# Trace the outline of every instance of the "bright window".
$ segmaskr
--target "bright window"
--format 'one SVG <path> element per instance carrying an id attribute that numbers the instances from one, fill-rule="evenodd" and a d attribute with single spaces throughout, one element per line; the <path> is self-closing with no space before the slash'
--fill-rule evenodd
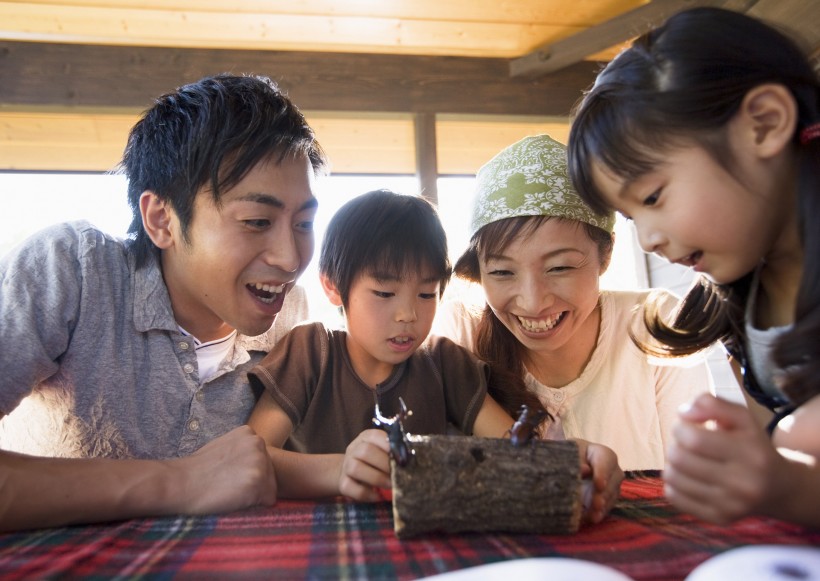
<path id="1" fill-rule="evenodd" d="M 0 256 L 31 234 L 51 224 L 72 220 L 85 219 L 112 235 L 124 237 L 131 220 L 131 212 L 126 200 L 126 181 L 123 175 L 96 174 L 19 173 L 0 173 L 0 192 L 3 202 L 0 218 Z M 316 223 L 317 256 L 323 233 L 332 214 L 345 202 L 355 196 L 374 189 L 385 188 L 404 193 L 417 193 L 418 183 L 414 176 L 343 176 L 327 176 L 318 181 L 317 192 L 320 202 Z M 447 177 L 438 179 L 439 212 L 448 235 L 452 259 L 456 259 L 468 243 L 469 214 L 474 180 L 470 177 Z M 619 221 L 616 227 L 616 243 L 612 264 L 602 280 L 602 287 L 613 289 L 639 288 L 644 277 L 635 253 L 632 234 L 627 223 Z M 336 313 L 325 297 L 319 284 L 315 257 L 300 282 L 309 293 L 313 315 L 324 320 L 335 320 Z"/>

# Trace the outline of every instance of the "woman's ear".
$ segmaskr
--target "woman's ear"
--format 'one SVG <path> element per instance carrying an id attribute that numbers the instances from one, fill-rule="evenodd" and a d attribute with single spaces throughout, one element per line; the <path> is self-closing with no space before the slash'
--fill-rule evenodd
<path id="1" fill-rule="evenodd" d="M 615 239 L 615 235 L 614 231 L 611 235 L 612 239 L 612 243 L 610 244 L 606 255 L 601 257 L 601 266 L 599 272 L 599 276 L 602 276 L 607 270 L 611 262 L 614 247 Z"/>
<path id="2" fill-rule="evenodd" d="M 149 237 L 158 248 L 163 249 L 167 249 L 171 247 L 175 241 L 171 227 L 174 215 L 167 201 L 162 201 L 153 191 L 146 191 L 142 193 L 139 201 L 143 224 L 145 230 Z"/>
<path id="3" fill-rule="evenodd" d="M 320 274 L 320 279 L 322 287 L 327 297 L 334 306 L 342 307 L 343 303 L 341 295 L 336 286 L 325 274 Z"/>
<path id="4" fill-rule="evenodd" d="M 741 134 L 750 140 L 747 144 L 760 158 L 769 158 L 777 155 L 792 142 L 796 128 L 798 114 L 796 102 L 791 92 L 783 85 L 770 83 L 756 86 L 747 93 L 735 118 L 741 126 Z"/>

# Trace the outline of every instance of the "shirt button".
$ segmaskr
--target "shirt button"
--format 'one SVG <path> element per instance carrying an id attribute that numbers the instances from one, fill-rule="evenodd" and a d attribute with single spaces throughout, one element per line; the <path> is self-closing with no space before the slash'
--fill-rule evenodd
<path id="1" fill-rule="evenodd" d="M 195 398 L 196 400 L 201 402 L 204 398 L 204 393 L 201 391 L 197 391 L 195 395 Z"/>
<path id="2" fill-rule="evenodd" d="M 188 363 L 183 366 L 183 368 L 184 372 L 190 374 L 194 372 L 194 367 L 192 364 Z"/>
<path id="3" fill-rule="evenodd" d="M 561 392 L 557 392 L 555 393 L 554 394 L 554 398 L 555 400 L 560 402 L 561 401 L 564 399 L 564 394 Z"/>
<path id="4" fill-rule="evenodd" d="M 198 420 L 194 419 L 188 423 L 188 427 L 189 431 L 195 432 L 199 430 L 200 426 Z"/>
<path id="5" fill-rule="evenodd" d="M 178 346 L 182 351 L 188 350 L 189 346 L 189 343 L 184 341 L 180 341 L 182 342 L 179 342 Z"/>

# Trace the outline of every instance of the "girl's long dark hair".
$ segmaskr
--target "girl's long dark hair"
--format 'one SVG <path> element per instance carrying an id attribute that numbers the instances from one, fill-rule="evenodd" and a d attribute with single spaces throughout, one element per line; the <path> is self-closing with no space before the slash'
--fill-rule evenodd
<path id="1" fill-rule="evenodd" d="M 488 364 L 491 371 L 488 392 L 510 415 L 516 418 L 522 405 L 526 405 L 532 410 L 546 410 L 536 394 L 529 390 L 524 381 L 525 368 L 523 353 L 524 348 L 516 338 L 494 314 L 486 304 L 475 334 L 474 353 Z M 546 220 L 562 220 L 551 216 L 526 216 L 503 219 L 484 226 L 472 237 L 468 248 L 456 262 L 454 272 L 457 276 L 475 283 L 480 283 L 480 257 L 492 254 L 501 254 L 514 239 L 531 235 Z M 609 233 L 599 228 L 578 222 L 579 227 L 583 227 L 590 238 L 598 244 L 599 256 L 608 257 L 612 251 L 613 239 Z"/>
<path id="2" fill-rule="evenodd" d="M 813 223 L 820 214 L 820 138 L 801 144 L 799 137 L 802 130 L 820 122 L 820 90 L 817 73 L 799 46 L 788 36 L 763 22 L 736 12 L 713 8 L 694 8 L 675 15 L 662 26 L 640 37 L 602 71 L 573 113 L 568 149 L 570 178 L 583 199 L 598 212 L 607 207 L 591 175 L 592 162 L 598 161 L 623 178 L 636 178 L 659 164 L 659 153 L 680 142 L 693 141 L 702 146 L 729 171 L 732 167 L 731 151 L 726 145 L 725 126 L 738 110 L 749 89 L 770 82 L 785 86 L 794 95 L 798 111 L 797 130 L 794 139 L 798 168 L 797 214 L 804 253 L 803 275 L 797 301 L 793 328 L 780 338 L 773 353 L 776 364 L 787 372 L 784 390 L 794 403 L 800 404 L 820 392 L 820 230 Z M 656 355 L 676 356 L 696 352 L 719 340 L 742 341 L 744 337 L 742 316 L 750 275 L 723 286 L 699 279 L 681 303 L 676 320 L 670 325 L 662 320 L 656 307 L 645 310 L 649 332 L 662 343 L 662 347 L 641 346 Z"/>

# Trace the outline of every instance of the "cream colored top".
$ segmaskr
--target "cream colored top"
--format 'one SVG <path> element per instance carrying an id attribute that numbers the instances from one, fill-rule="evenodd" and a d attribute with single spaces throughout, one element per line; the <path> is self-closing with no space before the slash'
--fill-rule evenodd
<path id="1" fill-rule="evenodd" d="M 703 357 L 661 362 L 651 360 L 636 347 L 628 335 L 630 322 L 642 330 L 641 318 L 633 319 L 633 309 L 644 302 L 650 291 L 603 291 L 601 295 L 601 327 L 596 347 L 588 363 L 578 378 L 560 389 L 544 386 L 527 372 L 525 383 L 534 391 L 557 420 L 553 430 L 562 429 L 566 438 L 579 438 L 608 446 L 617 453 L 621 468 L 625 470 L 659 470 L 664 468 L 665 452 L 677 414 L 678 407 L 704 392 L 714 392 L 713 380 Z M 456 301 L 447 301 L 442 306 L 434 330 L 471 349 L 481 311 Z M 675 296 L 662 290 L 666 298 L 665 305 L 670 310 L 676 302 Z"/>

